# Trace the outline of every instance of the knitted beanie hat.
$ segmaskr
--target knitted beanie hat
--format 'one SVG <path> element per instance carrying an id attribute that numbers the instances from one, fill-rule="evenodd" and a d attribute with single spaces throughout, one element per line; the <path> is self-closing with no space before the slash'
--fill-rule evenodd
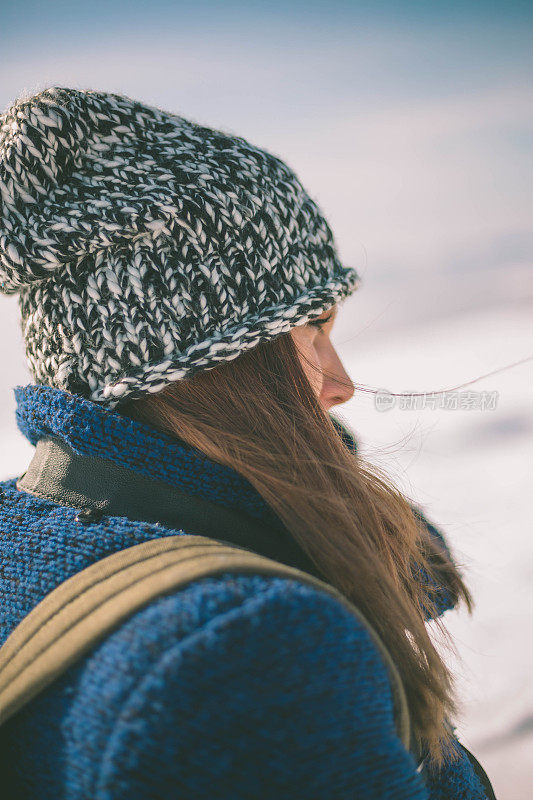
<path id="1" fill-rule="evenodd" d="M 112 407 L 127 397 L 134 398 L 221 363 L 318 315 L 358 287 L 357 272 L 340 264 L 331 230 L 321 212 L 289 167 L 280 159 L 240 138 L 215 130 L 117 94 L 54 87 L 14 101 L 0 117 L 0 291 L 18 294 L 28 363 L 36 382 L 72 392 Z"/>

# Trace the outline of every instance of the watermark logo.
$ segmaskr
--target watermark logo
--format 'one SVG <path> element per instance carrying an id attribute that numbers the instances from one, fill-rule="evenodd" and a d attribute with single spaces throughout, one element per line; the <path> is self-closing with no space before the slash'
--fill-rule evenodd
<path id="1" fill-rule="evenodd" d="M 394 406 L 397 398 L 392 394 L 388 391 L 384 389 L 380 389 L 375 395 L 375 407 L 377 411 L 382 412 L 391 410 Z"/>
<path id="2" fill-rule="evenodd" d="M 396 408 L 400 410 L 413 410 L 417 411 L 430 409 L 435 410 L 496 410 L 500 394 L 496 391 L 453 391 L 434 393 L 402 392 L 397 396 L 385 389 L 380 389 L 375 395 L 374 405 L 378 412 L 384 412 Z"/>

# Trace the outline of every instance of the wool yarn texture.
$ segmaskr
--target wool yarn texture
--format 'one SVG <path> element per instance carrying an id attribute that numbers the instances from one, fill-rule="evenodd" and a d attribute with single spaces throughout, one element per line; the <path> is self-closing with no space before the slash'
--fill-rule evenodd
<path id="1" fill-rule="evenodd" d="M 210 128 L 118 94 L 54 86 L 14 101 L 0 117 L 0 292 L 18 294 L 28 365 L 36 382 L 74 393 L 111 407 L 220 364 L 315 317 L 358 288 L 360 280 L 356 269 L 341 264 L 331 229 L 319 207 L 284 161 L 240 137 Z"/>

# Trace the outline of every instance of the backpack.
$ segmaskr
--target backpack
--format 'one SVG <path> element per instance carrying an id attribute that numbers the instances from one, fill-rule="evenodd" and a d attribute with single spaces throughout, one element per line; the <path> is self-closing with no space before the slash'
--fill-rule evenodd
<path id="1" fill-rule="evenodd" d="M 92 564 L 61 583 L 38 603 L 16 627 L 0 648 L 0 727 L 44 690 L 130 616 L 153 600 L 182 588 L 199 579 L 223 573 L 248 573 L 285 577 L 311 586 L 333 597 L 366 627 L 383 659 L 390 679 L 397 733 L 403 745 L 412 752 L 421 772 L 423 763 L 411 726 L 406 695 L 398 670 L 384 644 L 360 610 L 330 584 L 292 540 L 273 525 L 250 519 L 206 499 L 183 494 L 178 488 L 133 472 L 102 458 L 77 454 L 66 442 L 54 437 L 40 438 L 30 466 L 17 482 L 17 488 L 64 505 L 81 508 L 75 520 L 81 522 L 97 519 L 103 513 L 127 517 L 132 520 L 159 521 L 171 528 L 193 529 L 191 533 L 162 536 L 118 551 Z M 212 536 L 214 529 L 222 534 L 218 539 Z"/>
<path id="2" fill-rule="evenodd" d="M 413 748 L 412 735 L 406 695 L 398 671 L 383 643 L 359 610 L 343 595 L 329 584 L 297 568 L 286 565 L 242 547 L 204 536 L 179 534 L 154 539 L 117 552 L 89 566 L 60 584 L 32 609 L 11 633 L 0 649 L 0 726 L 51 684 L 117 626 L 150 601 L 181 588 L 198 579 L 227 572 L 260 574 L 290 578 L 311 586 L 333 597 L 367 627 L 388 669 L 393 694 L 395 721 L 398 735 L 407 750 Z"/>

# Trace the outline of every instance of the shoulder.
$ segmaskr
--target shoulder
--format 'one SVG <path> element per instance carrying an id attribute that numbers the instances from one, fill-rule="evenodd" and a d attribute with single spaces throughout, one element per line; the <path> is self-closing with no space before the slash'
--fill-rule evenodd
<path id="1" fill-rule="evenodd" d="M 346 789 L 360 762 L 374 761 L 383 749 L 406 766 L 406 797 L 419 797 L 412 759 L 396 737 L 388 672 L 367 628 L 334 598 L 312 587 L 287 578 L 228 574 L 200 580 L 145 607 L 117 629 L 93 653 L 19 716 L 27 737 L 57 711 L 50 729 L 57 755 L 49 763 L 75 764 L 89 797 L 144 797 L 167 791 L 171 785 L 185 797 L 228 797 L 213 790 L 213 781 L 226 781 L 233 796 L 248 796 L 259 777 L 272 792 L 291 789 L 293 797 L 299 781 L 316 788 L 317 796 L 350 796 L 328 791 L 334 769 L 347 759 L 352 766 L 334 779 Z M 375 764 L 380 774 L 386 775 L 390 765 Z M 40 745 L 34 734 L 33 753 Z M 315 770 L 310 784 L 309 770 Z"/>
<path id="2" fill-rule="evenodd" d="M 143 797 L 177 784 L 184 796 L 204 797 L 253 796 L 252 786 L 262 785 L 267 793 L 261 796 L 308 797 L 313 790 L 317 797 L 343 797 L 359 774 L 366 763 L 380 775 L 371 777 L 381 792 L 390 768 L 396 769 L 398 758 L 407 769 L 402 779 L 410 792 L 405 796 L 416 797 L 418 776 L 412 769 L 414 763 L 397 738 L 388 672 L 367 627 L 334 598 L 314 588 L 286 578 L 240 577 L 227 578 L 219 587 L 211 579 L 190 589 L 187 598 L 196 610 L 195 624 L 187 634 L 169 635 L 138 683 L 125 699 L 97 779 L 115 797 L 117 776 L 129 775 L 129 792 L 140 774 L 145 782 Z M 163 602 L 146 613 L 162 614 L 179 626 L 184 607 L 172 612 L 173 597 L 165 608 Z M 218 795 L 213 790 L 214 782 L 228 787 Z M 378 753 L 386 753 L 391 760 L 386 766 Z M 182 754 L 178 768 L 172 758 L 176 752 Z M 157 764 L 157 779 L 152 772 L 152 765 Z"/>
<path id="3" fill-rule="evenodd" d="M 389 693 L 389 681 L 387 669 L 375 645 L 369 628 L 333 597 L 314 587 L 286 577 L 255 575 L 224 574 L 201 579 L 178 591 L 152 602 L 120 626 L 100 647 L 97 654 L 115 664 L 117 699 L 122 702 L 133 693 L 141 697 L 149 684 L 144 682 L 148 675 L 159 676 L 164 683 L 182 679 L 189 669 L 202 668 L 202 681 L 195 676 L 198 685 L 222 674 L 243 681 L 243 669 L 247 681 L 253 682 L 256 676 L 264 682 L 264 688 L 275 685 L 282 671 L 286 681 L 295 669 L 297 674 L 308 667 L 305 688 L 311 692 L 315 684 L 325 691 L 323 681 L 327 679 L 329 692 L 337 686 L 345 665 L 358 668 L 367 663 L 372 668 L 367 670 L 368 691 L 373 703 L 375 691 Z M 273 670 L 264 681 L 267 664 Z"/>

